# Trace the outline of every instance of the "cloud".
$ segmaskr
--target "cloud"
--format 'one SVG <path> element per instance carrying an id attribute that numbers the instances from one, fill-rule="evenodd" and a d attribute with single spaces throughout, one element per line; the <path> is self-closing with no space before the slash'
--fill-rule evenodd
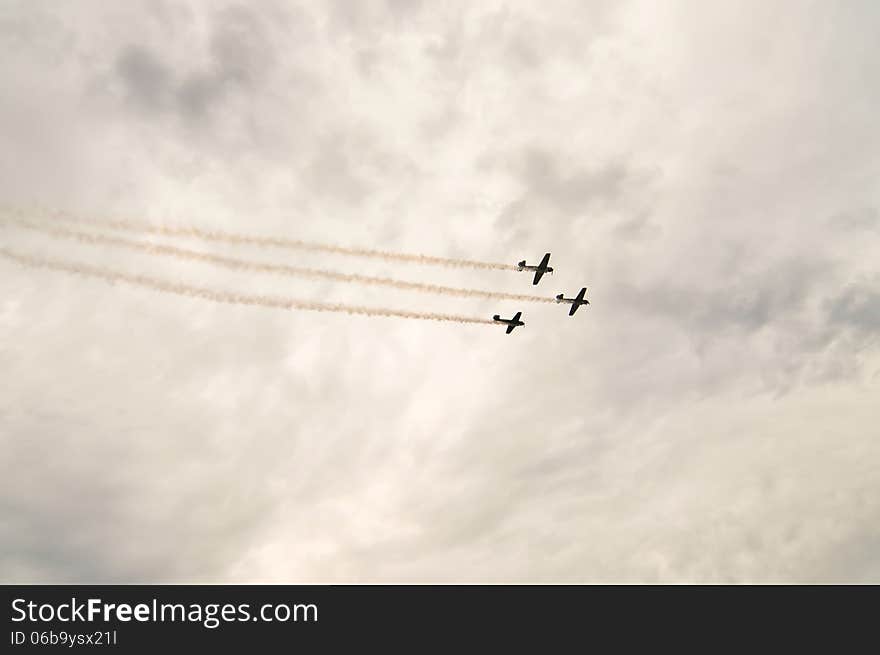
<path id="1" fill-rule="evenodd" d="M 870 207 L 865 207 L 859 209 L 837 213 L 830 219 L 832 224 L 837 227 L 854 230 L 870 230 L 880 226 L 880 213 L 876 208 Z"/>
<path id="2" fill-rule="evenodd" d="M 164 109 L 171 94 L 171 76 L 167 68 L 163 65 L 148 51 L 141 47 L 133 46 L 122 52 L 117 60 L 116 67 L 118 73 L 124 83 L 130 99 L 139 109 L 154 112 Z"/>
<path id="3" fill-rule="evenodd" d="M 486 327 L 229 306 L 2 263 L 0 269 L 0 492 L 4 517 L 0 571 L 7 582 L 356 581 L 544 581 L 783 582 L 876 581 L 878 536 L 876 406 L 878 359 L 877 207 L 879 95 L 870 75 L 879 56 L 873 4 L 782 6 L 765 3 L 703 8 L 690 2 L 574 2 L 545 7 L 527 3 L 253 3 L 13 3 L 0 20 L 0 82 L 0 203 L 49 217 L 53 208 L 86 217 L 123 219 L 508 264 L 552 252 L 555 271 L 536 289 L 517 271 L 430 268 L 379 260 L 348 261 L 331 252 L 268 253 L 249 244 L 210 244 L 218 256 L 511 294 L 589 291 L 592 304 L 571 318 L 556 304 L 418 294 L 402 289 L 230 270 L 200 262 L 60 240 L 0 227 L 2 246 L 17 252 L 242 295 L 485 317 L 522 310 L 526 326 L 509 336 Z M 184 238 L 153 233 L 148 241 L 188 248 Z"/>
<path id="4" fill-rule="evenodd" d="M 837 296 L 829 301 L 826 306 L 831 322 L 837 326 L 854 329 L 863 332 L 875 339 L 880 335 L 880 280 L 864 281 L 848 286 Z"/>
<path id="5" fill-rule="evenodd" d="M 527 193 L 539 202 L 545 202 L 560 212 L 569 214 L 581 212 L 596 204 L 614 201 L 621 196 L 629 174 L 625 167 L 619 164 L 611 164 L 597 170 L 577 170 L 568 174 L 561 172 L 561 163 L 548 152 L 539 150 L 529 150 L 525 155 L 520 177 L 527 189 Z"/>
<path id="6" fill-rule="evenodd" d="M 205 119 L 212 108 L 223 101 L 227 92 L 255 92 L 258 81 L 268 76 L 274 65 L 274 53 L 263 25 L 254 14 L 242 6 L 221 10 L 211 22 L 212 32 L 205 45 L 207 64 L 201 67 L 190 64 L 187 71 L 174 73 L 153 51 L 142 45 L 126 46 L 117 57 L 116 72 L 125 87 L 127 97 L 137 109 L 154 114 L 171 111 L 190 121 Z"/>

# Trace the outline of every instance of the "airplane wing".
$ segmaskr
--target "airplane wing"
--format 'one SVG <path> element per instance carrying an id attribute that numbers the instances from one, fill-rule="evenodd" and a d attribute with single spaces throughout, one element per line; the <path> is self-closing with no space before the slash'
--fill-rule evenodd
<path id="1" fill-rule="evenodd" d="M 550 257 L 550 253 L 546 253 L 537 268 L 533 282 L 533 285 L 537 285 L 548 267 Z"/>
<path id="2" fill-rule="evenodd" d="M 509 334 L 515 329 L 516 325 L 509 325 L 506 329 L 506 334 Z"/>
<path id="3" fill-rule="evenodd" d="M 580 301 L 583 300 L 587 289 L 586 287 L 585 287 L 581 289 L 576 298 L 576 300 Z"/>
<path id="4" fill-rule="evenodd" d="M 569 316 L 573 316 L 579 307 L 581 305 L 577 303 L 573 303 L 569 311 Z"/>
<path id="5" fill-rule="evenodd" d="M 520 311 L 519 311 L 513 316 L 512 320 L 515 322 L 520 320 L 522 312 Z"/>

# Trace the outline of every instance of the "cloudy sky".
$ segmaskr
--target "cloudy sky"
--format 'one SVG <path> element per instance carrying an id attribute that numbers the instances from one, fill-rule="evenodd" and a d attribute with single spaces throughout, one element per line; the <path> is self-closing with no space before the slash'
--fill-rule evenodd
<path id="1" fill-rule="evenodd" d="M 835 2 L 776 1 L 362 2 L 76 1 L 0 0 L 0 205 L 40 217 L 123 218 L 389 250 L 512 263 L 551 251 L 557 272 L 536 289 L 549 296 L 589 286 L 593 304 L 569 318 L 565 307 L 441 296 L 243 272 L 68 241 L 0 224 L 0 244 L 10 251 L 224 290 L 484 317 L 521 310 L 527 325 L 508 336 L 495 327 L 230 306 L 0 261 L 0 579 L 9 582 L 880 582 L 880 75 L 880 6 L 871 0 Z M 529 277 L 512 271 L 463 270 L 182 241 L 181 245 L 254 259 L 473 288 L 532 293 Z"/>

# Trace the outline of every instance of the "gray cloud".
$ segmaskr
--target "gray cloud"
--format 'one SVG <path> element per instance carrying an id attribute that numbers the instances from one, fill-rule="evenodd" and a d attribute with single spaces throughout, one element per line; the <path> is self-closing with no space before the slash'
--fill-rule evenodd
<path id="1" fill-rule="evenodd" d="M 570 215 L 583 211 L 593 206 L 618 199 L 622 194 L 631 173 L 621 164 L 611 164 L 596 170 L 577 170 L 569 172 L 561 170 L 562 166 L 549 152 L 529 149 L 525 154 L 520 177 L 527 190 L 529 197 L 548 204 L 559 211 Z"/>
<path id="2" fill-rule="evenodd" d="M 143 46 L 135 45 L 126 47 L 119 55 L 116 62 L 116 71 L 123 83 L 129 98 L 137 108 L 154 113 L 169 111 L 179 112 L 187 120 L 203 119 L 215 105 L 222 102 L 226 93 L 236 87 L 253 91 L 253 86 L 272 66 L 273 53 L 259 22 L 252 13 L 242 7 L 233 7 L 220 13 L 214 24 L 214 29 L 208 43 L 209 65 L 203 70 L 196 69 L 183 74 L 174 74 L 156 53 Z"/>
<path id="3" fill-rule="evenodd" d="M 749 270 L 743 259 L 729 267 L 727 278 L 707 289 L 695 278 L 655 280 L 642 290 L 622 285 L 615 288 L 620 302 L 630 307 L 631 311 L 644 315 L 654 313 L 703 333 L 715 333 L 726 328 L 739 328 L 750 331 L 784 323 L 786 319 L 799 317 L 806 311 L 819 281 L 834 274 L 835 264 L 817 259 L 798 258 L 776 263 L 759 271 Z M 748 254 L 743 252 L 742 257 L 747 258 Z"/>
<path id="4" fill-rule="evenodd" d="M 356 171 L 354 167 L 359 158 L 357 150 L 351 152 L 346 146 L 345 140 L 338 139 L 328 139 L 307 168 L 306 177 L 316 193 L 321 195 L 331 201 L 336 200 L 356 204 L 362 200 L 367 190 L 367 184 Z"/>
<path id="5" fill-rule="evenodd" d="M 142 47 L 132 46 L 121 53 L 116 64 L 116 70 L 124 82 L 130 98 L 133 103 L 143 110 L 156 111 L 165 109 L 172 91 L 171 87 L 172 81 L 171 75 L 167 68 L 156 59 L 154 55 Z"/>
<path id="6" fill-rule="evenodd" d="M 880 213 L 876 208 L 870 207 L 865 207 L 859 209 L 837 213 L 830 219 L 833 226 L 847 229 L 860 230 L 869 230 L 880 227 Z"/>
<path id="7" fill-rule="evenodd" d="M 529 147 L 513 158 L 490 156 L 482 160 L 480 168 L 487 172 L 499 169 L 513 173 L 520 189 L 518 198 L 509 203 L 497 218 L 497 226 L 506 239 L 519 240 L 531 240 L 541 233 L 550 234 L 556 239 L 578 238 L 572 229 L 578 219 L 586 221 L 592 231 L 602 223 L 614 223 L 617 237 L 624 240 L 638 239 L 651 233 L 656 234 L 660 227 L 650 224 L 650 209 L 643 206 L 643 199 L 649 197 L 656 180 L 655 174 L 618 161 L 593 166 L 574 163 L 569 159 L 540 148 Z"/>
<path id="8" fill-rule="evenodd" d="M 528 3 L 290 3 L 253 2 L 13 4 L 0 12 L 0 82 L 0 204 L 172 224 L 369 248 L 511 263 L 552 251 L 556 273 L 534 288 L 525 274 L 396 264 L 214 244 L 220 256 L 511 293 L 573 293 L 586 284 L 593 304 L 569 319 L 563 306 L 411 294 L 404 290 L 244 273 L 0 227 L 3 248 L 233 293 L 480 316 L 523 310 L 526 327 L 507 337 L 490 325 L 448 325 L 231 307 L 0 262 L 0 507 L 0 575 L 8 582 L 618 581 L 781 582 L 874 581 L 878 578 L 876 392 L 880 365 L 877 267 L 878 89 L 869 76 L 879 58 L 874 4 L 700 6 L 690 2 L 572 2 L 546 7 Z"/>
<path id="9" fill-rule="evenodd" d="M 875 339 L 880 335 L 880 283 L 866 281 L 847 286 L 840 294 L 826 303 L 826 308 L 833 323 L 842 327 L 849 327 L 866 333 Z"/>

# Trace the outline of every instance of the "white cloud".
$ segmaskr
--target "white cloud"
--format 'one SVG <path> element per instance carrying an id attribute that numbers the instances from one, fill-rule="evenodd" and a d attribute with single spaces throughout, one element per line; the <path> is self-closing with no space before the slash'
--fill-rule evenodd
<path id="1" fill-rule="evenodd" d="M 878 161 L 878 10 L 870 2 L 808 7 L 801 3 L 576 3 L 404 4 L 391 2 L 307 4 L 268 2 L 228 3 L 7 3 L 0 13 L 0 82 L 0 203 L 108 216 L 128 216 L 368 247 L 513 262 L 551 250 L 558 274 L 538 287 L 549 295 L 590 285 L 593 304 L 570 320 L 558 306 L 519 306 L 241 274 L 40 237 L 0 226 L 4 247 L 247 292 L 482 315 L 523 310 L 527 326 L 508 337 L 491 328 L 228 307 L 0 263 L 0 419 L 4 581 L 876 581 L 880 577 L 876 389 L 878 381 Z M 529 280 L 513 272 L 440 270 L 245 249 L 248 256 L 464 286 L 529 293 Z"/>

